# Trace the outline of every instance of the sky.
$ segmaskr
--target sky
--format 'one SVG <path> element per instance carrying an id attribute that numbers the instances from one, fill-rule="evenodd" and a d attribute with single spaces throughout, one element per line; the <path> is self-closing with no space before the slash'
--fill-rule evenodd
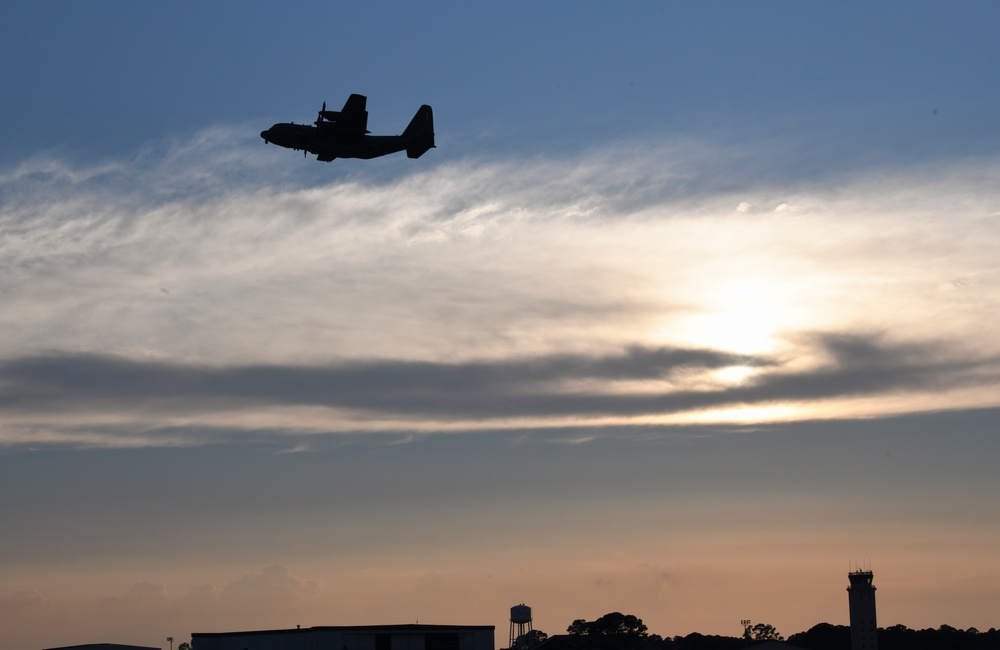
<path id="1" fill-rule="evenodd" d="M 740 619 L 770 623 L 786 636 L 820 623 L 847 624 L 847 571 L 873 569 L 880 626 L 993 628 L 1000 595 L 1000 328 L 1000 47 L 997 3 L 747 1 L 596 3 L 134 3 L 98 2 L 8 2 L 0 22 L 0 604 L 0 647 L 24 650 L 104 641 L 167 648 L 194 633 L 332 625 L 419 623 L 495 625 L 497 647 L 506 647 L 510 606 L 531 605 L 535 628 L 552 634 L 615 610 L 636 615 L 657 635 L 740 634 Z M 366 94 L 372 132 L 399 134 L 421 103 L 433 105 L 437 147 L 420 158 L 319 161 L 263 142 L 258 133 L 276 122 L 310 123 L 323 101 L 335 109 L 352 93 Z"/>

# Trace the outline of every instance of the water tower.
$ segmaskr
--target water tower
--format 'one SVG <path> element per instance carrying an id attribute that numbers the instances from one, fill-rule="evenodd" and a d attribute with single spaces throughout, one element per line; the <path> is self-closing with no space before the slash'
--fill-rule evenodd
<path id="1" fill-rule="evenodd" d="M 510 650 L 524 650 L 531 647 L 534 643 L 534 635 L 529 635 L 532 631 L 532 624 L 531 607 L 522 604 L 511 607 L 510 614 L 510 639 L 509 646 Z"/>

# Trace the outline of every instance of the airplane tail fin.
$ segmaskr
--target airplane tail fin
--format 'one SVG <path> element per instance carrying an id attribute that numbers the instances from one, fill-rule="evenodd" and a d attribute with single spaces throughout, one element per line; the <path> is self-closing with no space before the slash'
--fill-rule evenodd
<path id="1" fill-rule="evenodd" d="M 409 140 L 406 151 L 408 158 L 418 158 L 431 148 L 435 148 L 432 108 L 428 105 L 422 105 L 418 110 L 403 133 Z"/>

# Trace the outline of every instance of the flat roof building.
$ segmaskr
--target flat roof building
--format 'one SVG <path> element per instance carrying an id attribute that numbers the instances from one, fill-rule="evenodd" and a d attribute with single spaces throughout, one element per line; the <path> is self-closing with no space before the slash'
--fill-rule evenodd
<path id="1" fill-rule="evenodd" d="M 191 638 L 192 650 L 494 650 L 494 626 L 473 626 L 408 624 L 403 625 L 329 626 L 276 630 L 210 633 L 192 633 Z"/>
<path id="2" fill-rule="evenodd" d="M 162 650 L 159 648 L 119 644 L 107 643 L 98 643 L 96 644 L 88 644 L 68 646 L 46 649 L 49 650 Z"/>

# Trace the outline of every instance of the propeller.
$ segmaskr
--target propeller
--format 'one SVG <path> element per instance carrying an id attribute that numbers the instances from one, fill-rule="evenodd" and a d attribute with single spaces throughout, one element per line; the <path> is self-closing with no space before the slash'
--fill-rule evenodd
<path id="1" fill-rule="evenodd" d="M 322 107 L 318 114 L 317 119 L 315 123 L 316 126 L 320 126 L 323 120 L 324 113 L 326 112 L 326 104 L 325 100 L 322 104 Z"/>

